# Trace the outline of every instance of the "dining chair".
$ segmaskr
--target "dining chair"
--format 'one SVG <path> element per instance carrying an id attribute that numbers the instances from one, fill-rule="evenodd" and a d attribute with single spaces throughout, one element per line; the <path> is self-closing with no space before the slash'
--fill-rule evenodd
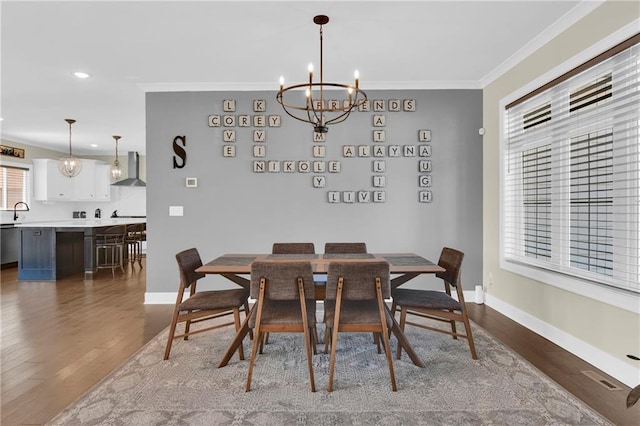
<path id="1" fill-rule="evenodd" d="M 307 358 L 311 391 L 315 393 L 315 384 L 312 357 L 312 345 L 314 355 L 316 351 L 316 344 L 313 331 L 316 324 L 316 303 L 313 290 L 313 273 L 311 263 L 302 261 L 292 262 L 268 261 L 256 261 L 251 264 L 251 275 L 250 294 L 256 301 L 255 315 L 249 317 L 249 326 L 254 332 L 254 337 L 245 391 L 250 391 L 254 365 L 263 334 L 277 332 L 294 332 L 303 333 Z"/>
<path id="2" fill-rule="evenodd" d="M 362 242 L 330 242 L 326 243 L 325 242 L 324 251 L 325 254 L 358 254 L 367 253 L 366 243 Z"/>
<path id="3" fill-rule="evenodd" d="M 124 255 L 125 247 L 126 225 L 114 225 L 101 230 L 95 235 L 96 265 L 96 269 L 110 268 L 112 272 L 112 276 L 115 277 L 115 268 L 118 267 L 124 272 Z"/>
<path id="4" fill-rule="evenodd" d="M 396 311 L 400 308 L 400 326 L 403 331 L 406 323 L 412 325 L 434 331 L 451 335 L 456 339 L 460 337 L 467 339 L 472 358 L 477 359 L 476 351 L 464 299 L 463 290 L 460 278 L 462 262 L 465 253 L 444 246 L 437 264 L 446 270 L 435 275 L 442 279 L 444 284 L 444 291 L 396 288 L 392 292 L 393 303 L 391 311 L 394 316 Z M 407 321 L 407 314 L 427 319 L 450 323 L 450 329 L 433 327 L 428 324 Z M 456 322 L 463 322 L 465 329 L 465 334 L 457 333 Z M 456 289 L 457 301 L 451 294 L 451 285 Z M 398 346 L 397 359 L 401 354 L 401 346 Z"/>
<path id="5" fill-rule="evenodd" d="M 301 242 L 289 242 L 285 243 L 273 243 L 272 250 L 272 254 L 315 254 L 315 248 L 314 243 L 310 242 L 309 243 Z"/>
<path id="6" fill-rule="evenodd" d="M 388 364 L 392 390 L 397 391 L 389 338 L 389 331 L 392 326 L 392 319 L 385 305 L 384 299 L 390 297 L 390 282 L 389 263 L 382 261 L 359 261 L 357 262 L 331 262 L 328 267 L 326 296 L 324 304 L 324 320 L 326 325 L 325 338 L 325 354 L 330 341 L 331 350 L 328 391 L 332 392 L 339 332 L 373 332 L 382 340 Z"/>
<path id="7" fill-rule="evenodd" d="M 164 361 L 169 358 L 173 340 L 180 338 L 187 340 L 190 335 L 196 334 L 230 325 L 235 325 L 236 333 L 240 328 L 240 310 L 244 311 L 245 317 L 249 312 L 249 306 L 248 301 L 249 291 L 243 288 L 233 289 L 202 291 L 197 291 L 197 281 L 206 275 L 194 271 L 203 264 L 197 248 L 190 248 L 176 254 L 180 279 L 177 297 L 170 327 L 169 335 L 164 356 Z M 224 317 L 232 314 L 235 321 L 221 323 L 217 322 L 208 327 L 191 331 L 192 324 Z M 180 334 L 176 334 L 177 323 L 185 323 L 184 332 Z M 244 359 L 242 343 L 239 348 L 239 355 L 240 361 Z M 184 292 L 189 290 L 189 297 L 184 301 Z"/>
<path id="8" fill-rule="evenodd" d="M 272 244 L 272 254 L 293 255 L 301 254 L 299 255 L 315 254 L 315 245 L 311 242 L 281 242 Z M 322 289 L 324 290 L 322 286 L 323 282 L 315 280 L 314 294 L 316 295 L 316 300 L 322 300 L 323 297 L 318 298 L 318 291 L 323 295 Z M 268 344 L 269 338 L 269 333 L 266 332 L 261 343 Z M 318 336 L 316 328 L 314 326 L 314 338 L 318 341 Z"/>

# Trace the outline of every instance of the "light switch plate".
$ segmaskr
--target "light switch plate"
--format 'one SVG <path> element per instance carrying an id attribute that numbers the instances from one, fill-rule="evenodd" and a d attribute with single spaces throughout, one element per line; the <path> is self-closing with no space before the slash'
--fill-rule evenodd
<path id="1" fill-rule="evenodd" d="M 169 206 L 169 216 L 183 216 L 183 206 Z"/>

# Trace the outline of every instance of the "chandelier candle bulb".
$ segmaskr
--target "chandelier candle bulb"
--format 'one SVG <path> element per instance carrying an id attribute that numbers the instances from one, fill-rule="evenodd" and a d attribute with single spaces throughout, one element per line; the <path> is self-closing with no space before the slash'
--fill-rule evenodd
<path id="1" fill-rule="evenodd" d="M 358 89 L 359 87 L 359 76 L 360 78 L 359 71 L 357 70 L 354 71 L 355 84 L 355 88 Z M 350 92 L 351 94 L 351 91 Z"/>
<path id="2" fill-rule="evenodd" d="M 279 81 L 280 87 L 280 91 L 282 91 L 284 87 L 284 77 L 282 76 L 280 76 Z"/>

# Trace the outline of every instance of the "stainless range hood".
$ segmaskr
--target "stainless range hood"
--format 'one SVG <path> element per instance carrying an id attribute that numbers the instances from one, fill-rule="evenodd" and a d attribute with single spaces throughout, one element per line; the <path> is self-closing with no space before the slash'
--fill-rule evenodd
<path id="1" fill-rule="evenodd" d="M 146 183 L 139 178 L 139 155 L 137 152 L 129 151 L 128 154 L 128 173 L 129 177 L 120 181 L 113 183 L 112 186 L 144 187 L 146 187 Z"/>

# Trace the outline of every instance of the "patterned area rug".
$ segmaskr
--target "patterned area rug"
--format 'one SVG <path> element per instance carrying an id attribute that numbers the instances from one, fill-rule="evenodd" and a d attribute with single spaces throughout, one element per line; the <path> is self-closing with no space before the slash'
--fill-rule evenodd
<path id="1" fill-rule="evenodd" d="M 245 340 L 246 361 L 239 361 L 237 353 L 225 368 L 216 367 L 233 335 L 233 329 L 229 327 L 191 337 L 189 341 L 175 340 L 169 361 L 162 361 L 167 330 L 157 336 L 130 359 L 48 424 L 55 425 L 362 425 L 606 425 L 610 423 L 565 391 L 512 351 L 473 324 L 473 329 L 479 360 L 472 361 L 466 341 L 408 326 L 407 335 L 427 368 L 416 368 L 404 352 L 401 360 L 395 360 L 395 337 L 392 342 L 398 391 L 392 393 L 385 356 L 378 354 L 370 334 L 340 333 L 333 392 L 327 393 L 329 356 L 322 353 L 323 345 L 318 345 L 318 354 L 313 357 L 317 392 L 310 392 L 304 345 L 300 334 L 272 334 L 263 354 L 256 359 L 251 392 L 244 392 L 251 345 Z"/>

